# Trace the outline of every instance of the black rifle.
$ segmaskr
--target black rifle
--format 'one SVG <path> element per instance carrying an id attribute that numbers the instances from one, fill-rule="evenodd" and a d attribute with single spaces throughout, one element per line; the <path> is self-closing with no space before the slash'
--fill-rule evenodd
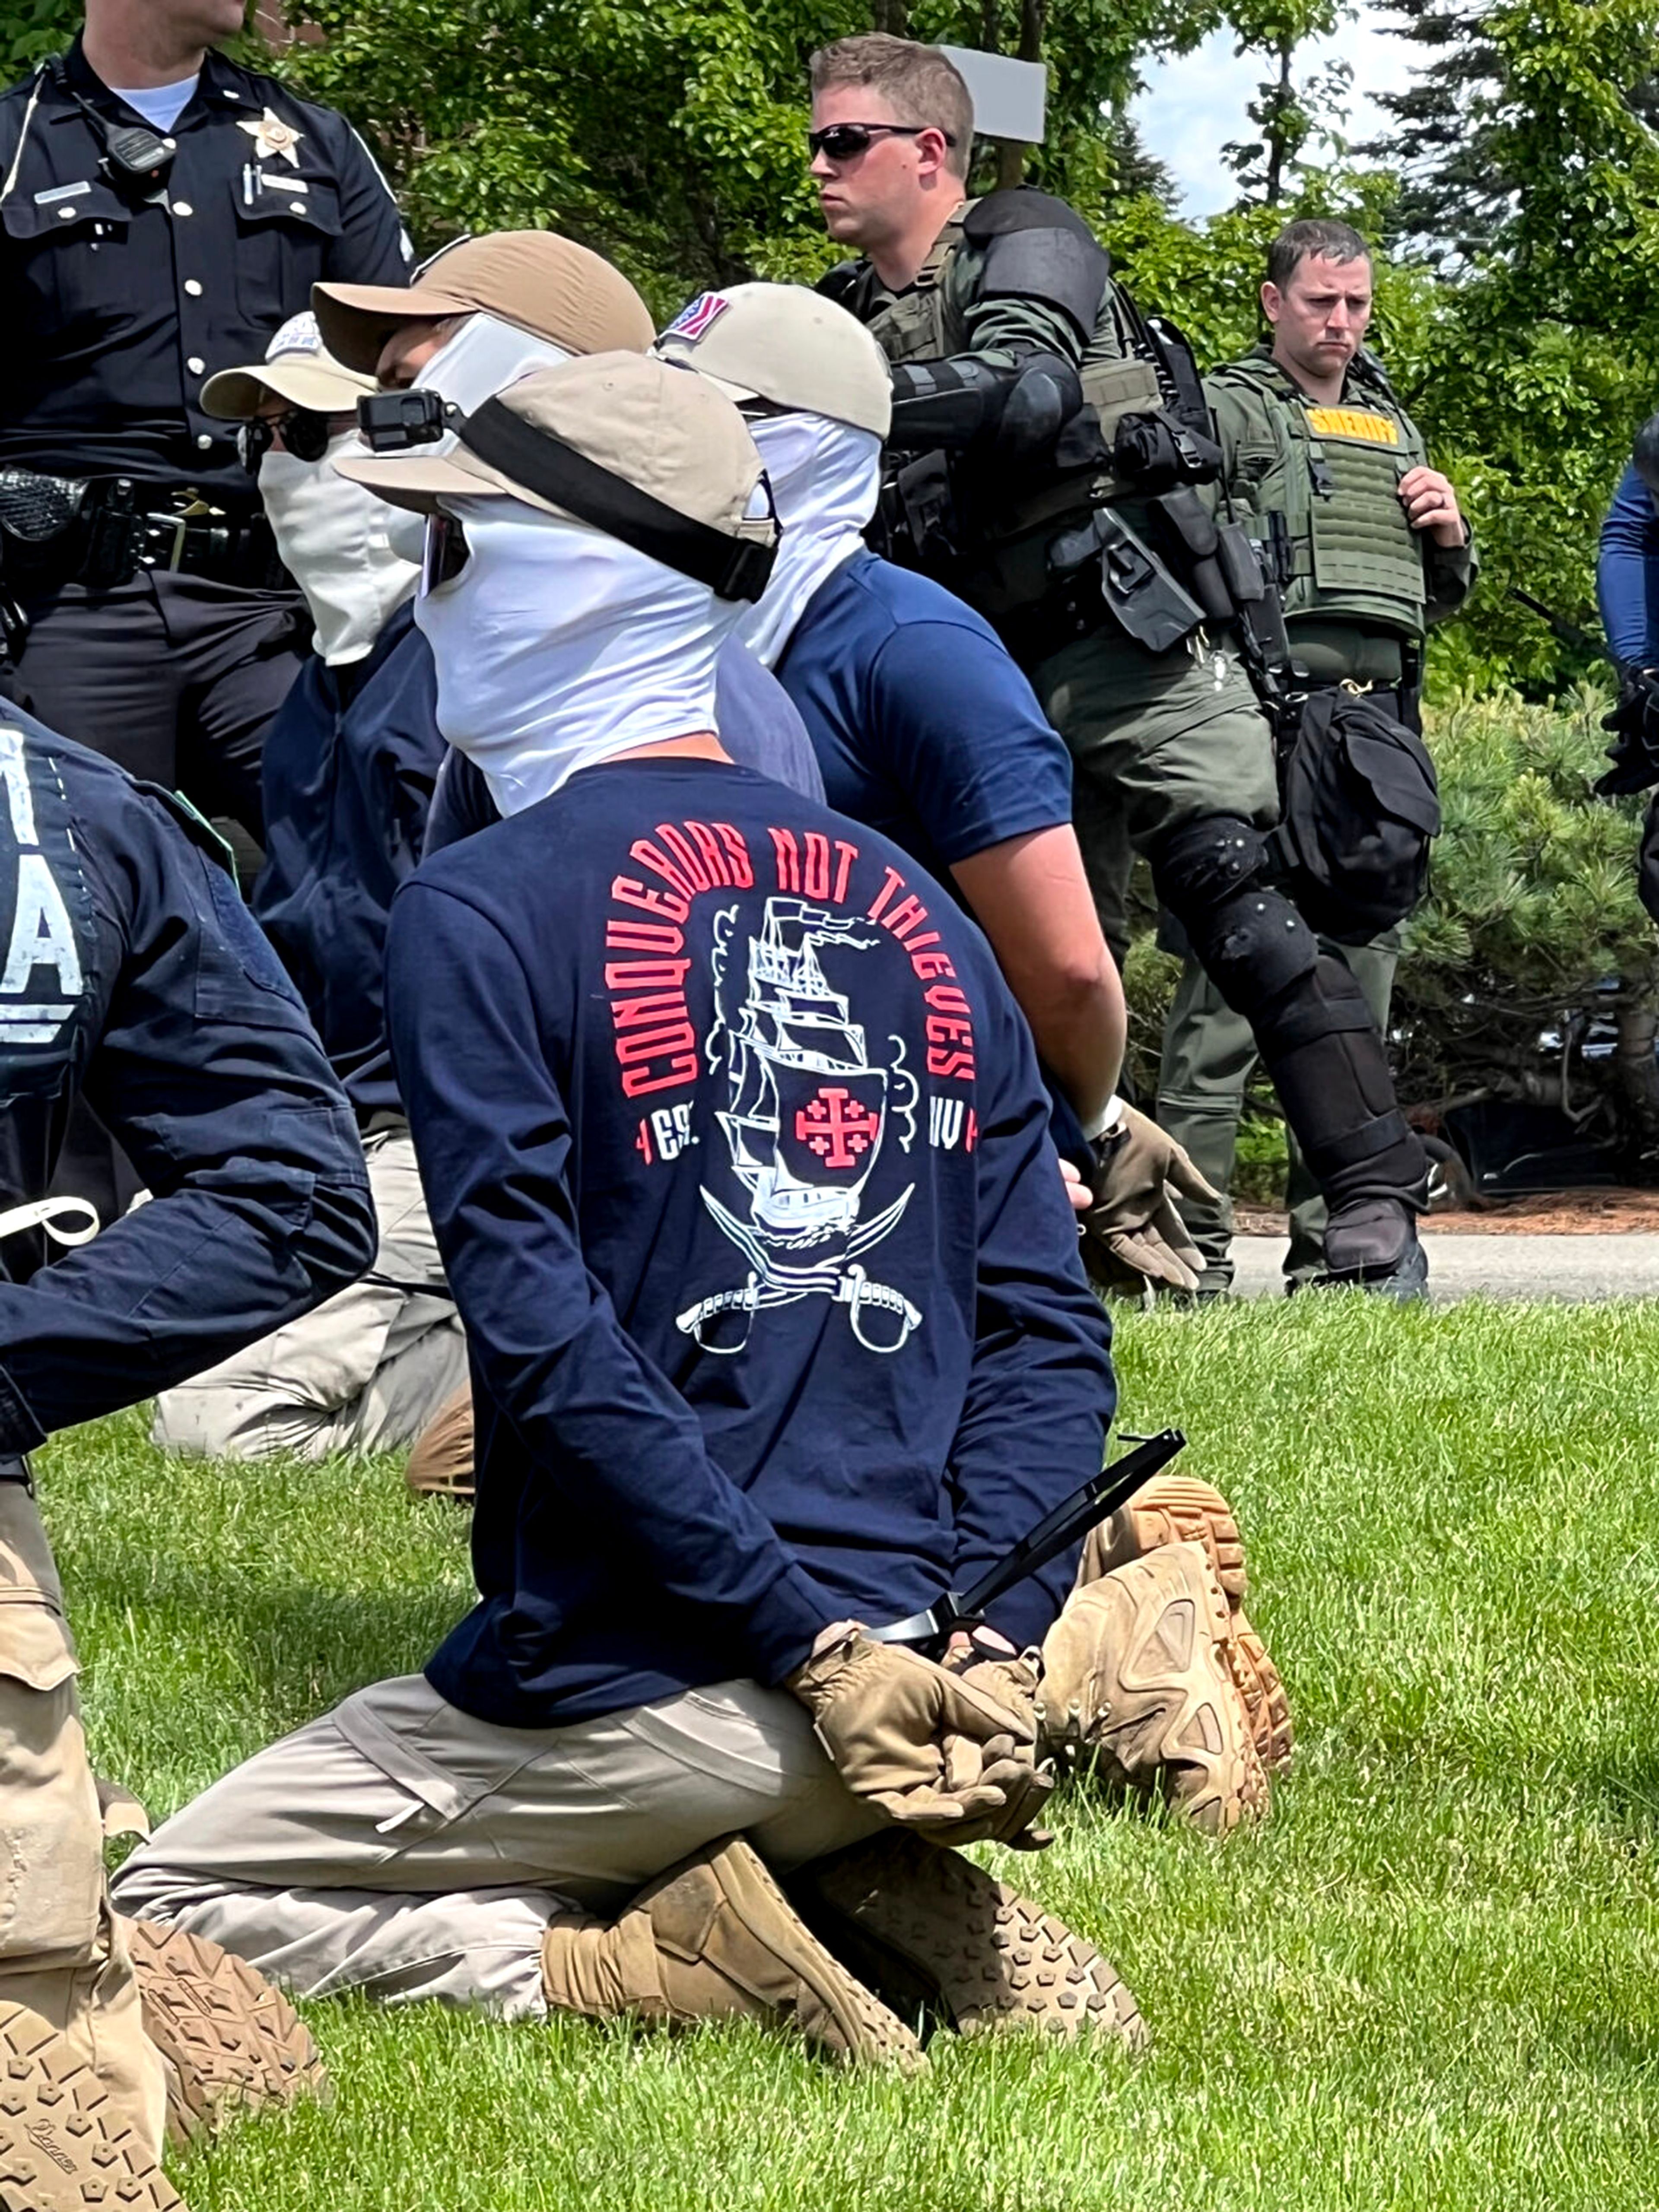
<path id="1" fill-rule="evenodd" d="M 1187 1440 L 1180 1430 L 1168 1429 L 1138 1442 L 1135 1449 L 1102 1470 L 1042 1520 L 999 1562 L 963 1594 L 949 1591 L 922 1612 L 866 1632 L 875 1640 L 908 1644 L 933 1657 L 941 1656 L 954 1630 L 975 1626 L 988 1607 L 1007 1590 L 1036 1572 L 1121 1507 L 1179 1453 Z"/>
<path id="2" fill-rule="evenodd" d="M 1618 669 L 1619 665 L 1607 647 L 1587 630 L 1563 617 L 1523 588 L 1511 585 L 1507 594 L 1525 606 L 1540 618 L 1560 641 L 1576 649 L 1588 653 Z"/>

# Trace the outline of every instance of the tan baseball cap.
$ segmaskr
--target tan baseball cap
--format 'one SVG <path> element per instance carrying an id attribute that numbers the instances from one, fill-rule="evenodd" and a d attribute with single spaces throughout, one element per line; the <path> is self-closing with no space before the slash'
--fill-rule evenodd
<path id="1" fill-rule="evenodd" d="M 512 498 L 546 514 L 611 529 L 605 513 L 578 513 L 520 480 L 538 458 L 558 463 L 574 453 L 588 492 L 595 489 L 594 471 L 614 481 L 608 503 L 617 511 L 613 534 L 650 551 L 648 514 L 645 538 L 633 534 L 629 489 L 738 547 L 772 548 L 779 534 L 769 499 L 756 499 L 763 473 L 761 458 L 740 415 L 712 383 L 637 353 L 612 351 L 538 371 L 516 382 L 469 419 L 468 435 L 485 435 L 478 418 L 499 404 L 489 459 L 463 441 L 442 454 L 350 455 L 335 463 L 340 472 L 399 507 L 431 514 L 443 498 Z M 525 441 L 520 425 L 543 434 Z"/>
<path id="2" fill-rule="evenodd" d="M 321 414 L 354 414 L 360 398 L 376 390 L 375 379 L 344 367 L 325 349 L 315 315 L 307 311 L 289 319 L 270 341 L 264 362 L 225 369 L 211 376 L 203 386 L 200 403 L 205 413 L 218 419 L 247 421 L 258 415 L 264 400 L 273 394 L 293 406 Z"/>
<path id="3" fill-rule="evenodd" d="M 422 265 L 407 288 L 329 283 L 313 285 L 312 301 L 327 348 L 351 368 L 373 374 L 388 335 L 410 320 L 483 313 L 575 354 L 646 350 L 652 342 L 653 321 L 641 295 L 618 270 L 596 252 L 549 231 L 507 231 L 459 241 Z"/>
<path id="4" fill-rule="evenodd" d="M 663 359 L 699 370 L 739 403 L 761 399 L 789 411 L 813 413 L 864 429 L 884 440 L 891 422 L 891 381 L 886 360 L 876 339 L 855 318 L 835 302 L 802 286 L 752 283 L 704 293 L 691 302 L 657 339 L 653 350 Z"/>

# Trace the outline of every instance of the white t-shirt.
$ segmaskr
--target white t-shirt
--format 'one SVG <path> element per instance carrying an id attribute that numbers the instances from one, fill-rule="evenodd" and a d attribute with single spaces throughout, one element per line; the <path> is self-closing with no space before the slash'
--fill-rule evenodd
<path id="1" fill-rule="evenodd" d="M 195 91 L 199 81 L 199 73 L 186 79 L 161 86 L 131 89 L 117 87 L 109 88 L 116 96 L 143 118 L 157 133 L 167 134 Z"/>

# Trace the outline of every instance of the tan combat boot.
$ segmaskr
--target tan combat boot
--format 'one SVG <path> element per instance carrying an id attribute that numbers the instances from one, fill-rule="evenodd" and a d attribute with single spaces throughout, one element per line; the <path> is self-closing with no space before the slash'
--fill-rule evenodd
<path id="1" fill-rule="evenodd" d="M 459 1504 L 472 1504 L 476 1496 L 473 1408 L 470 1382 L 447 1399 L 416 1441 L 405 1472 L 406 1486 L 414 1495 L 443 1495 Z"/>
<path id="2" fill-rule="evenodd" d="M 1091 1532 L 1085 1541 L 1078 1576 L 1079 1588 L 1165 1544 L 1193 1540 L 1203 1545 L 1228 1601 L 1230 1626 L 1225 1644 L 1227 1660 L 1250 1717 L 1256 1752 L 1268 1774 L 1283 1773 L 1291 1764 L 1293 1740 L 1291 1718 L 1282 1678 L 1244 1611 L 1249 1577 L 1240 1530 L 1226 1499 L 1212 1486 L 1188 1476 L 1164 1473 L 1146 1484 L 1130 1503 Z"/>
<path id="3" fill-rule="evenodd" d="M 965 2036 L 1027 2028 L 1066 2041 L 1096 2031 L 1140 2049 L 1148 2037 L 1133 1996 L 1094 1945 L 954 1850 L 893 1832 L 882 1834 L 804 1869 L 790 1885 L 809 1919 L 836 1954 L 906 2018 L 929 2012 Z"/>
<path id="4" fill-rule="evenodd" d="M 1044 1642 L 1038 1711 L 1043 1738 L 1057 1753 L 1079 1763 L 1093 1760 L 1103 1780 L 1140 1796 L 1160 1795 L 1202 1831 L 1218 1835 L 1267 1811 L 1267 1783 L 1244 1703 L 1224 1655 L 1230 1622 L 1226 1599 L 1201 1545 L 1183 1541 L 1164 1546 L 1075 1590 Z"/>
<path id="5" fill-rule="evenodd" d="M 129 2106 L 111 2093 L 87 2053 L 26 2006 L 0 2002 L 0 2207 L 6 2212 L 89 2212 L 89 2208 L 120 2207 L 120 2212 L 184 2212 L 183 2201 L 167 2179 Z"/>
<path id="6" fill-rule="evenodd" d="M 142 2002 L 144 2030 L 161 2054 L 166 2073 L 168 2141 L 178 2147 L 201 2132 L 215 2130 L 234 2109 L 291 2104 L 306 2094 L 326 2098 L 331 2089 L 315 2042 L 288 2000 L 251 1965 L 207 1939 L 143 1920 L 123 1923 Z"/>
<path id="7" fill-rule="evenodd" d="M 750 2018 L 794 2029 L 826 2056 L 840 2063 L 891 2063 L 912 2072 L 927 2064 L 915 2035 L 829 1953 L 798 1917 L 753 1850 L 741 1837 L 728 1837 L 681 1863 L 641 1892 L 615 1923 L 561 1921 L 550 1925 L 542 1948 L 544 1983 L 550 2007 L 601 2020 L 632 2014 L 643 2021 L 679 2026 L 717 2019 Z"/>

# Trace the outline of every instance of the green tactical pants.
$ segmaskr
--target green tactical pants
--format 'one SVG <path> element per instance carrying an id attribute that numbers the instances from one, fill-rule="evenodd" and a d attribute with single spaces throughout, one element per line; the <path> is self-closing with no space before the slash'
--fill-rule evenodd
<path id="1" fill-rule="evenodd" d="M 1210 814 L 1237 817 L 1262 830 L 1278 821 L 1278 795 L 1270 729 L 1234 653 L 1186 645 L 1155 658 L 1117 636 L 1097 632 L 1036 665 L 1029 673 L 1045 712 L 1069 747 L 1076 772 L 1076 811 L 1085 858 L 1104 920 L 1121 913 L 1121 872 L 1128 848 L 1145 852 L 1169 831 Z"/>
<path id="2" fill-rule="evenodd" d="M 1229 1192 L 1246 1088 L 1259 1054 L 1249 1024 L 1228 1006 L 1199 963 L 1188 955 L 1164 1029 L 1156 1118 L 1162 1127 L 1184 1147 L 1206 1178 L 1224 1195 L 1218 1206 L 1182 1199 L 1181 1215 L 1202 1256 L 1201 1289 L 1224 1291 L 1232 1285 L 1233 1211 Z M 1293 1133 L 1288 1132 L 1290 1159 L 1287 1194 L 1291 1219 L 1291 1247 L 1284 1271 L 1292 1281 L 1304 1282 L 1322 1272 L 1327 1206 L 1304 1162 Z M 1400 943 L 1398 931 L 1390 931 L 1366 946 L 1352 947 L 1322 939 L 1322 949 L 1346 961 L 1384 1035 Z"/>

